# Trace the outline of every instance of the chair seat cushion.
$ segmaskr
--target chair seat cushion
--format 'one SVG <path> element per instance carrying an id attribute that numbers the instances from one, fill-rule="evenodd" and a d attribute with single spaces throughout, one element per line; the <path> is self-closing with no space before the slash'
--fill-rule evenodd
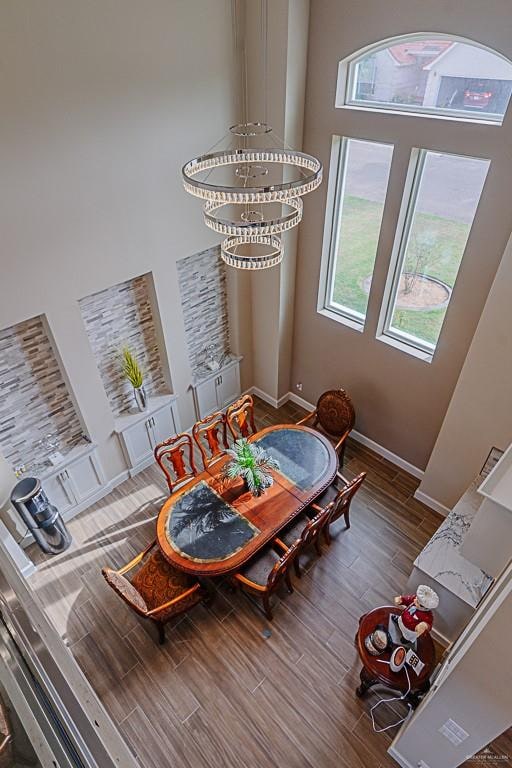
<path id="1" fill-rule="evenodd" d="M 296 540 L 300 538 L 306 525 L 307 525 L 310 519 L 305 513 L 300 513 L 293 521 L 278 534 L 277 538 L 284 542 L 287 546 L 291 546 Z"/>
<path id="2" fill-rule="evenodd" d="M 142 614 L 146 614 L 148 610 L 148 606 L 142 596 L 124 576 L 109 568 L 104 568 L 102 571 L 104 577 L 108 584 L 129 604 L 138 612 Z"/>
<path id="3" fill-rule="evenodd" d="M 195 581 L 192 577 L 174 568 L 169 564 L 160 551 L 156 549 L 141 566 L 131 581 L 132 586 L 138 591 L 150 610 L 177 597 L 194 585 Z M 197 596 L 193 594 L 194 602 L 197 602 Z M 184 607 L 180 605 L 179 611 Z"/>
<path id="4" fill-rule="evenodd" d="M 324 508 L 331 502 L 335 499 L 339 491 L 339 490 L 335 484 L 332 484 L 319 496 L 315 499 L 314 503 L 319 507 Z"/>
<path id="5" fill-rule="evenodd" d="M 241 571 L 242 575 L 251 581 L 261 586 L 266 586 L 269 575 L 273 567 L 280 560 L 279 556 L 273 549 L 269 547 L 250 561 Z"/>

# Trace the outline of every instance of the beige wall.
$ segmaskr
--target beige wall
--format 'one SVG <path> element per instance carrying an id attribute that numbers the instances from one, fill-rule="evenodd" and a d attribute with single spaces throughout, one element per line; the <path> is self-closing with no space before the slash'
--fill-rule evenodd
<path id="1" fill-rule="evenodd" d="M 512 239 L 506 249 L 479 323 L 423 479 L 420 488 L 423 493 L 449 507 L 454 504 L 480 470 L 491 447 L 495 446 L 505 449 L 512 440 L 512 335 L 510 331 L 512 320 L 511 288 L 512 284 Z"/>
<path id="2" fill-rule="evenodd" d="M 512 227 L 510 200 L 512 114 L 501 128 L 406 116 L 395 116 L 334 108 L 337 69 L 339 60 L 374 41 L 395 35 L 421 31 L 447 32 L 473 38 L 512 58 L 512 38 L 510 34 L 510 6 L 507 0 L 493 0 L 486 5 L 484 25 L 481 0 L 466 0 L 463 14 L 459 5 L 441 0 L 415 4 L 405 0 L 383 3 L 378 0 L 312 0 L 311 6 L 304 144 L 304 150 L 319 156 L 328 170 L 332 134 L 394 143 L 395 149 L 365 331 L 361 333 L 320 315 L 316 311 L 327 185 L 305 200 L 305 212 L 300 231 L 291 387 L 302 381 L 304 397 L 313 403 L 323 389 L 343 385 L 353 396 L 357 412 L 356 429 L 418 467 L 424 469 L 438 433 L 484 303 Z M 380 307 L 410 153 L 412 147 L 422 147 L 491 158 L 489 174 L 436 354 L 430 365 L 375 339 Z"/>
<path id="3" fill-rule="evenodd" d="M 153 273 L 174 390 L 178 393 L 183 427 L 193 421 L 192 399 L 188 391 L 190 375 L 178 289 L 175 261 L 218 242 L 202 222 L 200 202 L 183 192 L 179 175 L 182 163 L 215 143 L 234 120 L 233 50 L 230 0 L 179 0 L 24 0 L 0 4 L 0 48 L 3 56 L 0 71 L 0 166 L 2 170 L 0 209 L 1 251 L 0 328 L 45 313 L 80 412 L 92 439 L 98 442 L 108 478 L 125 469 L 116 438 L 112 437 L 113 420 L 87 338 L 77 302 L 78 298 L 145 272 Z M 251 357 L 248 335 L 234 333 L 237 350 Z"/>

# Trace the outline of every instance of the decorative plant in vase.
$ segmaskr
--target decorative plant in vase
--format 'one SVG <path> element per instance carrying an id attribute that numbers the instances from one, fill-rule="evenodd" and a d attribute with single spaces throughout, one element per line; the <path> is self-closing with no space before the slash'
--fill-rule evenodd
<path id="1" fill-rule="evenodd" d="M 137 360 L 127 347 L 121 351 L 122 361 L 122 372 L 125 377 L 132 384 L 134 391 L 134 397 L 139 411 L 144 411 L 147 406 L 147 399 L 145 390 L 143 385 L 144 377 L 142 369 Z"/>
<path id="2" fill-rule="evenodd" d="M 255 496 L 259 496 L 273 484 L 273 478 L 270 472 L 271 469 L 279 470 L 279 462 L 266 451 L 255 443 L 251 443 L 244 437 L 235 442 L 232 449 L 228 449 L 226 453 L 233 458 L 223 467 L 223 477 L 227 479 L 243 478 L 246 489 Z"/>

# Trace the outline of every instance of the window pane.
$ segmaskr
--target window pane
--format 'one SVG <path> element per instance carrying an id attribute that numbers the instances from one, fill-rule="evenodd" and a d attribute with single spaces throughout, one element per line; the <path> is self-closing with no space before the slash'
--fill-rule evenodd
<path id="1" fill-rule="evenodd" d="M 444 39 L 414 39 L 372 52 L 352 63 L 352 92 L 347 100 L 354 102 L 366 102 L 368 106 L 374 105 L 396 109 L 407 109 L 417 112 L 437 112 L 468 117 L 476 120 L 483 119 L 501 122 L 507 108 L 512 89 L 512 63 L 497 54 L 478 46 Z"/>
<path id="2" fill-rule="evenodd" d="M 332 309 L 360 320 L 365 317 L 373 272 L 393 150 L 391 145 L 345 138 L 342 147 L 338 177 L 337 206 L 330 267 L 331 271 L 328 292 L 328 303 Z"/>
<path id="3" fill-rule="evenodd" d="M 394 285 L 392 314 L 389 328 L 393 334 L 402 336 L 418 347 L 433 350 L 437 342 L 468 238 L 489 165 L 487 160 L 424 151 L 420 154 L 416 181 L 413 185 L 412 202 L 405 224 L 399 261 L 401 265 L 399 279 Z"/>

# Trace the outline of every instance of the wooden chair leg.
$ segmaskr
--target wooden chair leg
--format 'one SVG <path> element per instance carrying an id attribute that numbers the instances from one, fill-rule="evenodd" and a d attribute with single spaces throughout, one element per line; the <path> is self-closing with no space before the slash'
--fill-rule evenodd
<path id="1" fill-rule="evenodd" d="M 273 617 L 272 611 L 270 605 L 270 600 L 269 595 L 268 593 L 264 593 L 262 597 L 264 611 L 266 616 L 269 621 L 272 621 Z"/>
<path id="2" fill-rule="evenodd" d="M 214 601 L 216 594 L 214 587 L 211 581 L 206 579 L 201 582 L 202 586 L 204 590 L 204 596 L 203 601 L 205 606 L 209 607 Z"/>
<path id="3" fill-rule="evenodd" d="M 330 546 L 332 540 L 331 538 L 329 524 L 325 525 L 323 531 L 325 543 Z"/>
<path id="4" fill-rule="evenodd" d="M 322 556 L 322 552 L 320 542 L 318 534 L 315 538 L 314 544 L 316 552 L 318 556 Z"/>
<path id="5" fill-rule="evenodd" d="M 289 571 L 287 571 L 284 578 L 289 594 L 293 593 L 294 589 L 292 584 L 291 581 Z"/>
<path id="6" fill-rule="evenodd" d="M 301 571 L 298 559 L 297 557 L 294 561 L 294 567 L 295 575 L 298 577 L 296 578 L 301 578 Z"/>
<path id="7" fill-rule="evenodd" d="M 159 644 L 162 645 L 164 644 L 166 639 L 165 632 L 165 628 L 163 623 L 158 621 L 156 623 L 158 628 Z"/>
<path id="8" fill-rule="evenodd" d="M 344 517 L 347 530 L 348 529 L 350 528 L 350 524 L 349 509 L 347 509 L 344 513 Z"/>

